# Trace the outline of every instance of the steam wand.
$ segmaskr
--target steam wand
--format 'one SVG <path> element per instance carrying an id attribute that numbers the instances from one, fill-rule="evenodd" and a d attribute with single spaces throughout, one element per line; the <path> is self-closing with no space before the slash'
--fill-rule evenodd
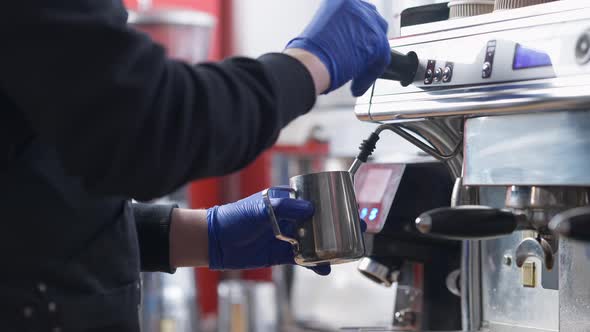
<path id="1" fill-rule="evenodd" d="M 392 131 L 419 148 L 420 149 L 440 161 L 446 161 L 455 157 L 461 150 L 463 143 L 462 138 L 450 154 L 444 154 L 415 137 L 405 129 L 399 125 L 387 124 L 382 124 L 365 140 L 361 144 L 359 148 L 360 151 L 356 158 L 350 166 L 349 170 L 354 182 L 354 176 L 362 164 L 365 163 L 375 150 L 376 144 L 380 139 L 380 135 L 383 131 L 388 130 Z"/>

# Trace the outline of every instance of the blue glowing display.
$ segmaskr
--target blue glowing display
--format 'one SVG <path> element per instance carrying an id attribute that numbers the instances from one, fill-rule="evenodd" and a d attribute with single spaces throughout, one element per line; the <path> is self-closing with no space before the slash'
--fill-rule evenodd
<path id="1" fill-rule="evenodd" d="M 516 70 L 531 68 L 548 66 L 552 66 L 552 61 L 550 57 L 547 53 L 530 48 L 527 48 L 517 43 L 513 63 L 513 69 Z"/>
<path id="2" fill-rule="evenodd" d="M 365 219 L 363 218 L 367 217 L 368 213 L 368 208 L 364 208 L 361 210 L 360 217 L 361 219 Z"/>
<path id="3" fill-rule="evenodd" d="M 377 208 L 373 208 L 370 213 L 369 218 L 370 221 L 372 221 L 376 219 L 378 215 L 379 211 L 379 209 Z"/>

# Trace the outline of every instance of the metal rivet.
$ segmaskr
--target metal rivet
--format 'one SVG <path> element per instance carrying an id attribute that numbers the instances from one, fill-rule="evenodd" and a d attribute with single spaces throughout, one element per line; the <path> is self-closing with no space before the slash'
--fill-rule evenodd
<path id="1" fill-rule="evenodd" d="M 302 238 L 305 237 L 306 232 L 304 228 L 301 228 L 298 230 L 299 236 L 300 237 Z"/>
<path id="2" fill-rule="evenodd" d="M 51 312 L 55 312 L 56 311 L 56 307 L 57 307 L 55 302 L 49 302 L 48 306 L 48 310 Z"/>
<path id="3" fill-rule="evenodd" d="M 503 261 L 505 265 L 510 266 L 511 266 L 512 262 L 512 257 L 510 255 L 506 255 L 503 257 Z"/>
<path id="4" fill-rule="evenodd" d="M 25 307 L 23 311 L 24 316 L 27 318 L 33 317 L 32 316 L 34 311 L 32 307 Z"/>
<path id="5" fill-rule="evenodd" d="M 43 293 L 45 293 L 47 289 L 47 286 L 43 283 L 39 283 L 38 286 L 37 285 L 39 291 Z"/>

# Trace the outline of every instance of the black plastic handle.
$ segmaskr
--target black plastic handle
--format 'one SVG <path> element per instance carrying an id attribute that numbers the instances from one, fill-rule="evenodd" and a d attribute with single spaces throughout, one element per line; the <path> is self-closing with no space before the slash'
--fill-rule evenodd
<path id="1" fill-rule="evenodd" d="M 582 207 L 568 210 L 557 215 L 552 219 L 549 225 L 549 228 L 560 235 L 576 240 L 585 241 L 590 241 L 590 206 Z"/>
<path id="2" fill-rule="evenodd" d="M 409 85 L 413 82 L 417 72 L 419 64 L 419 60 L 417 54 L 414 52 L 410 52 L 405 55 L 396 51 L 392 50 L 391 53 L 391 60 L 385 72 L 381 76 L 380 78 L 391 80 L 399 81 L 401 85 L 405 87 Z"/>
<path id="3" fill-rule="evenodd" d="M 419 216 L 416 220 L 416 225 L 419 231 L 425 234 L 448 239 L 462 240 L 491 238 L 510 234 L 516 230 L 518 225 L 518 219 L 512 212 L 481 206 L 461 206 L 453 208 L 441 208 L 429 211 Z"/>

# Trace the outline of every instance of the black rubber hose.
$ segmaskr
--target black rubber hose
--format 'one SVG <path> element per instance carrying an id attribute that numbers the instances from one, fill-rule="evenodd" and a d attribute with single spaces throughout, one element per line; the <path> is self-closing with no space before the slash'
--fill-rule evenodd
<path id="1" fill-rule="evenodd" d="M 380 137 L 378 133 L 376 132 L 372 132 L 368 139 L 364 140 L 361 144 L 359 148 L 360 149 L 360 153 L 358 154 L 357 159 L 365 163 L 366 163 L 368 159 L 374 151 L 376 147 L 376 143 L 379 141 Z"/>

